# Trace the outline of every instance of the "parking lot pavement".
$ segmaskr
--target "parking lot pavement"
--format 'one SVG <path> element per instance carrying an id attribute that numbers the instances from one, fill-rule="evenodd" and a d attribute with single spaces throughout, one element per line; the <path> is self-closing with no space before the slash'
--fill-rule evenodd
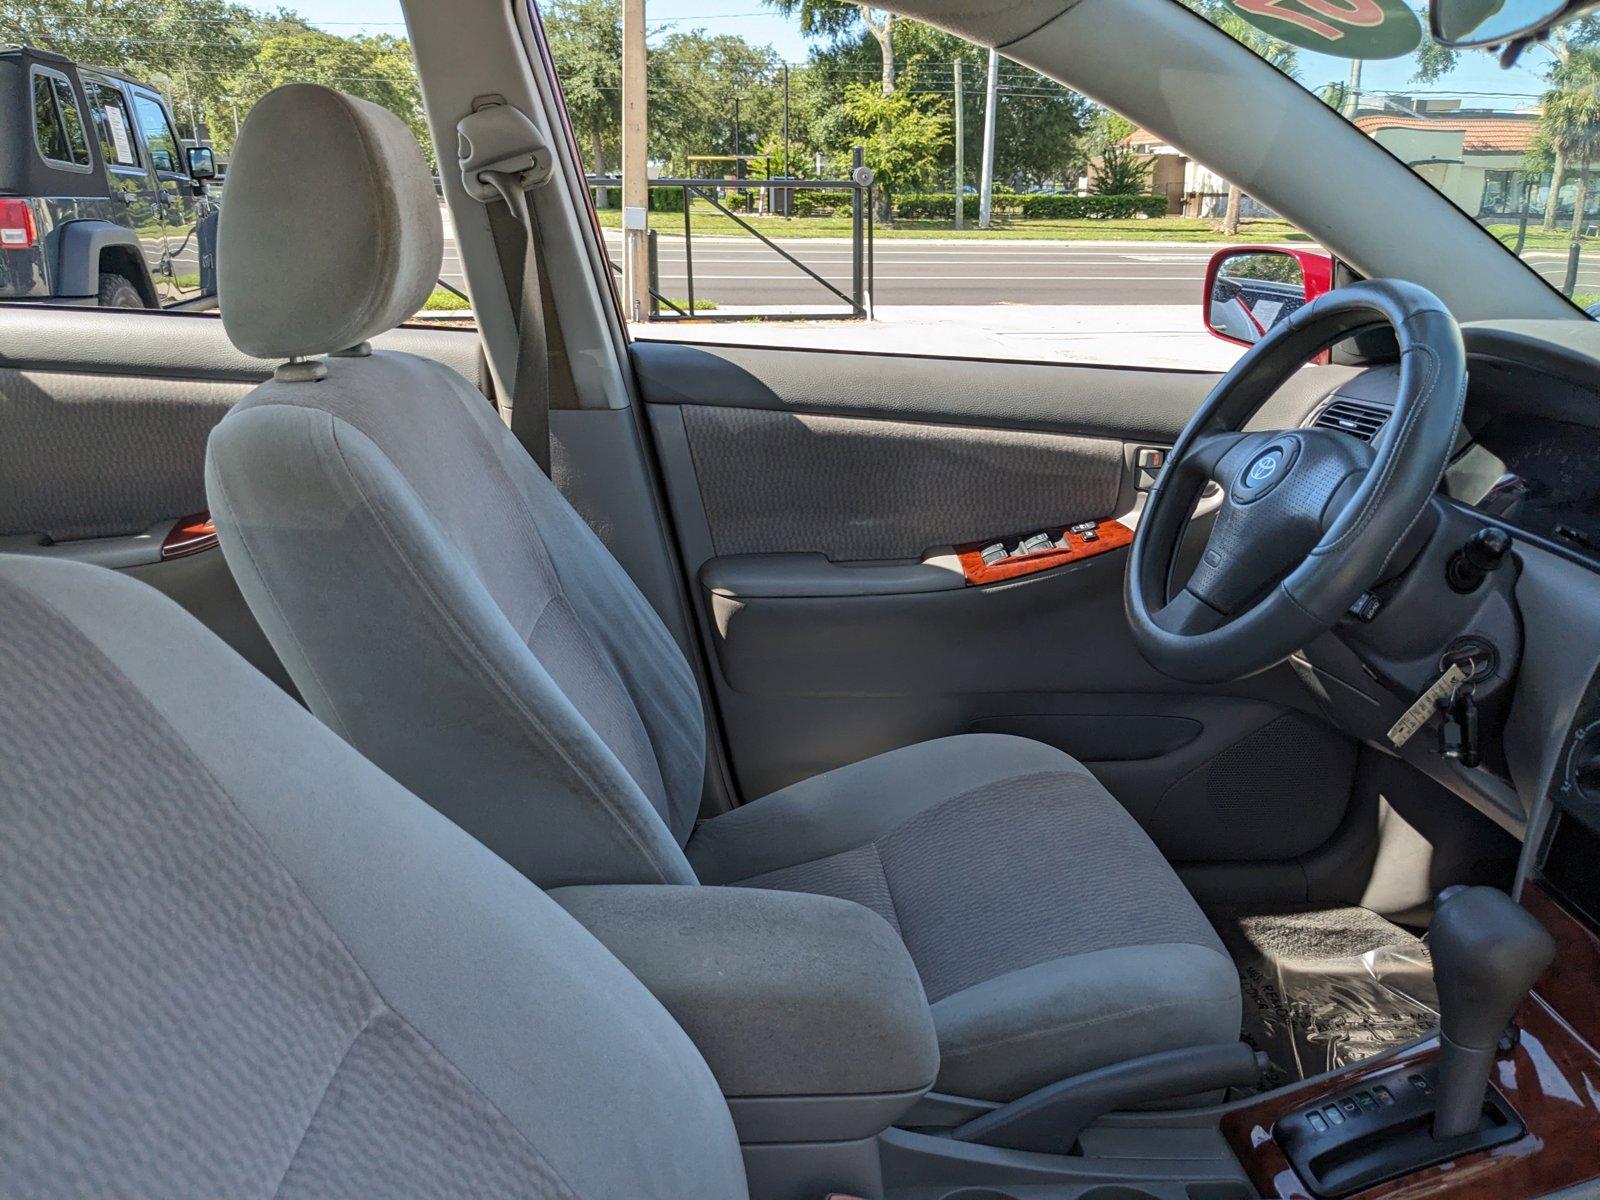
<path id="1" fill-rule="evenodd" d="M 877 307 L 874 321 L 659 322 L 631 325 L 634 335 L 642 339 L 817 348 L 899 354 L 993 358 L 1218 371 L 1228 370 L 1244 350 L 1214 338 L 1201 327 L 1197 305 L 1102 306 L 1098 305 L 964 306 L 886 306 Z"/>

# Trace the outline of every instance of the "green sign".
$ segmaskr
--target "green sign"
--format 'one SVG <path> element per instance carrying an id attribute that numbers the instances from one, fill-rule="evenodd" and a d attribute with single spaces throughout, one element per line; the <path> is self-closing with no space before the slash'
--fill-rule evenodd
<path id="1" fill-rule="evenodd" d="M 1255 27 L 1280 40 L 1316 52 L 1344 58 L 1381 59 L 1401 57 L 1413 51 L 1421 42 L 1422 28 L 1417 16 L 1403 0 L 1225 0 L 1226 6 Z"/>

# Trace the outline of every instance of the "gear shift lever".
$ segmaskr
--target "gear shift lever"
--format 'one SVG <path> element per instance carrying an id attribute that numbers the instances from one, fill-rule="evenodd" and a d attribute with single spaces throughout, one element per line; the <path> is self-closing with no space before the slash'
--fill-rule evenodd
<path id="1" fill-rule="evenodd" d="M 1430 929 L 1429 940 L 1440 1009 L 1441 1045 L 1433 1134 L 1436 1140 L 1462 1136 L 1476 1129 L 1481 1119 L 1490 1071 L 1499 1042 L 1519 1004 L 1556 955 L 1555 941 L 1539 922 L 1504 893 L 1489 887 L 1451 888 L 1441 895 Z"/>

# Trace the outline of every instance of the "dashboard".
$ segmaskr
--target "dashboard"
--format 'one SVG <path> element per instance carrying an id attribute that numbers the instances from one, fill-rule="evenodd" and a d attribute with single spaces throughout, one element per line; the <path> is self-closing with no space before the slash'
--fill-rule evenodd
<path id="1" fill-rule="evenodd" d="M 1532 339 L 1510 346 L 1468 328 L 1470 375 L 1462 431 L 1441 487 L 1444 494 L 1508 526 L 1600 563 L 1600 359 L 1589 359 L 1586 371 L 1558 346 L 1541 345 Z M 1399 367 L 1387 364 L 1368 369 L 1340 386 L 1308 423 L 1344 430 L 1370 440 L 1392 411 Z"/>
<path id="2" fill-rule="evenodd" d="M 1487 747 L 1470 766 L 1441 752 L 1438 739 L 1420 736 L 1397 753 L 1525 840 L 1524 873 L 1534 872 L 1600 924 L 1600 326 L 1581 322 L 1527 322 L 1463 328 L 1471 369 L 1461 431 L 1433 509 L 1433 530 L 1403 570 L 1375 590 L 1382 602 L 1375 620 L 1352 619 L 1306 650 L 1299 665 L 1329 697 L 1324 706 L 1337 724 L 1373 743 L 1386 744 L 1387 721 L 1429 683 L 1463 641 L 1486 647 L 1489 665 L 1477 682 Z M 1335 428 L 1371 441 L 1392 413 L 1400 367 L 1386 363 L 1353 373 L 1309 413 L 1304 424 Z M 1449 558 L 1485 526 L 1498 526 L 1513 538 L 1507 565 L 1466 596 L 1445 585 Z"/>

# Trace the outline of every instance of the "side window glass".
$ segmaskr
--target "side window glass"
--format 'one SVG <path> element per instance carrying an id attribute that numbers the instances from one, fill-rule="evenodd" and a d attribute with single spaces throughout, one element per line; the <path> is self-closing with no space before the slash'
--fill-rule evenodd
<path id="1" fill-rule="evenodd" d="M 176 173 L 180 171 L 180 156 L 176 137 L 168 123 L 163 107 L 155 98 L 136 92 L 133 98 L 139 125 L 144 134 L 152 165 L 159 172 Z"/>
<path id="2" fill-rule="evenodd" d="M 41 155 L 49 161 L 81 167 L 88 167 L 90 159 L 82 118 L 70 85 L 60 77 L 38 71 L 33 75 L 33 98 L 36 144 Z"/>
<path id="3" fill-rule="evenodd" d="M 139 160 L 125 99 L 116 87 L 88 81 L 85 86 L 97 135 L 107 165 L 137 167 Z"/>

